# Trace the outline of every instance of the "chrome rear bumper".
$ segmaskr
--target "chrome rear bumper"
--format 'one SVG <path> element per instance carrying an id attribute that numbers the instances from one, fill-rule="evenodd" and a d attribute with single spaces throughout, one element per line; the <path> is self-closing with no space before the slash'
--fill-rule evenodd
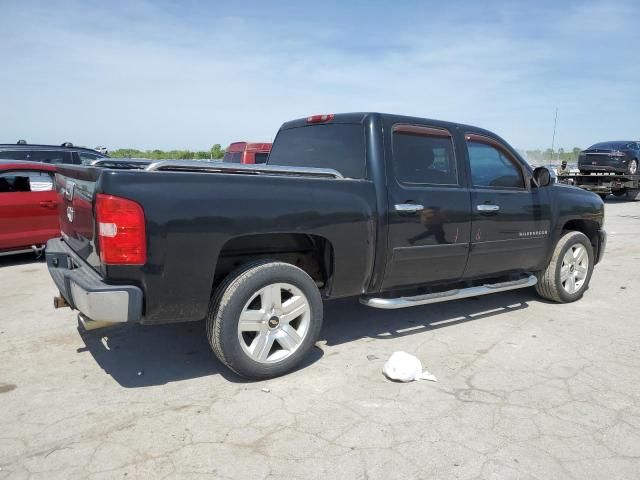
<path id="1" fill-rule="evenodd" d="M 46 248 L 46 259 L 49 272 L 61 294 L 72 308 L 79 310 L 85 317 L 98 322 L 138 322 L 142 317 L 143 296 L 141 288 L 130 285 L 111 285 L 104 282 L 102 278 L 61 239 L 57 238 L 48 241 Z"/>

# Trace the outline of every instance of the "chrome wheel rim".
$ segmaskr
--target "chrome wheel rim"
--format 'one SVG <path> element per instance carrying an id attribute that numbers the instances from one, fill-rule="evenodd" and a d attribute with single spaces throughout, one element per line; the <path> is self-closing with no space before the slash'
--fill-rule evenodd
<path id="1" fill-rule="evenodd" d="M 634 174 L 637 172 L 638 164 L 636 160 L 632 160 L 632 161 L 629 166 L 629 172 L 630 174 Z"/>
<path id="2" fill-rule="evenodd" d="M 309 330 L 311 315 L 309 301 L 299 288 L 287 283 L 275 283 L 266 286 L 254 293 L 244 306 L 241 312 L 238 324 L 238 339 L 243 350 L 251 359 L 259 363 L 266 364 L 279 362 L 291 356 L 302 344 Z"/>
<path id="3" fill-rule="evenodd" d="M 567 293 L 574 294 L 582 288 L 586 280 L 589 266 L 589 259 L 587 251 L 584 245 L 578 243 L 570 247 L 566 252 L 563 258 L 560 273 L 560 278 L 562 286 Z"/>

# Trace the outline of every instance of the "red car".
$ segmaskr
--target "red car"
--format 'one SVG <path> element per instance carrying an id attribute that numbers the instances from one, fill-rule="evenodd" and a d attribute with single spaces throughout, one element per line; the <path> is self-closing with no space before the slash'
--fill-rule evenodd
<path id="1" fill-rule="evenodd" d="M 34 251 L 40 253 L 48 239 L 60 236 L 60 231 L 57 208 L 58 202 L 57 194 L 54 188 L 54 175 L 56 170 L 54 165 L 27 161 L 0 161 L 0 255 L 4 255 Z"/>
<path id="2" fill-rule="evenodd" d="M 262 164 L 266 163 L 271 147 L 272 143 L 258 143 L 236 142 L 229 145 L 229 147 L 225 150 L 225 154 L 222 161 L 228 163 L 255 164 Z"/>

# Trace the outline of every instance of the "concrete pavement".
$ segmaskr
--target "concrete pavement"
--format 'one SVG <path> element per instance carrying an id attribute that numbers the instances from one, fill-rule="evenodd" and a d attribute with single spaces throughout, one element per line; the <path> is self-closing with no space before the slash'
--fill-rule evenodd
<path id="1" fill-rule="evenodd" d="M 607 204 L 606 228 L 610 235 L 604 262 L 596 267 L 590 289 L 580 302 L 561 306 L 540 300 L 532 289 L 397 311 L 380 311 L 363 307 L 354 298 L 326 304 L 323 338 L 304 368 L 283 378 L 248 384 L 225 369 L 210 352 L 201 323 L 150 327 L 134 326 L 80 333 L 71 310 L 52 310 L 52 297 L 56 292 L 43 263 L 26 256 L 0 258 L 0 479 L 141 478 L 305 479 L 320 478 L 404 479 L 415 478 L 499 479 L 640 479 L 640 204 L 611 200 Z M 439 381 L 402 384 L 387 381 L 381 373 L 382 364 L 395 349 L 416 354 Z"/>

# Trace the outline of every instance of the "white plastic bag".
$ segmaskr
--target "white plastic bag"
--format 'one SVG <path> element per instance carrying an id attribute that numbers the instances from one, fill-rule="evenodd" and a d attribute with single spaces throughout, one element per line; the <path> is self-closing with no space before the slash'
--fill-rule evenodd
<path id="1" fill-rule="evenodd" d="M 402 351 L 397 351 L 392 354 L 383 367 L 383 373 L 391 380 L 403 382 L 410 382 L 416 380 L 422 380 L 437 381 L 437 378 L 428 371 L 423 371 L 421 362 L 417 357 Z"/>

